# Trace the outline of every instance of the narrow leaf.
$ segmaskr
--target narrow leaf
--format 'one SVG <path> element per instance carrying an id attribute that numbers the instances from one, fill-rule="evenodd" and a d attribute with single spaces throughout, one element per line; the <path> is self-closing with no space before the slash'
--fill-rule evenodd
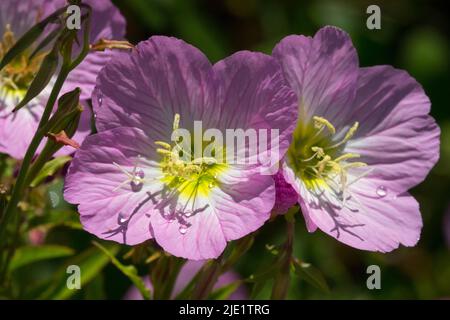
<path id="1" fill-rule="evenodd" d="M 75 265 L 79 267 L 81 272 L 81 291 L 93 278 L 98 276 L 101 271 L 110 261 L 108 257 L 99 253 L 97 248 L 92 247 L 65 263 L 55 274 L 51 282 L 51 286 L 48 287 L 46 291 L 42 292 L 38 299 L 52 299 L 57 300 L 68 299 L 80 290 L 72 290 L 68 288 L 67 283 L 68 278 L 67 267 L 71 265 Z M 117 254 L 120 247 L 115 244 L 109 243 L 106 247 L 111 254 Z"/>
<path id="2" fill-rule="evenodd" d="M 75 254 L 72 248 L 56 245 L 44 245 L 42 246 L 28 246 L 20 247 L 16 250 L 9 267 L 9 270 L 12 271 L 24 266 L 30 264 L 40 261 L 49 259 L 69 256 Z"/>
<path id="3" fill-rule="evenodd" d="M 146 286 L 142 278 L 138 274 L 136 268 L 132 265 L 124 265 L 116 258 L 114 253 L 111 252 L 106 248 L 97 242 L 93 241 L 93 244 L 102 251 L 121 272 L 130 279 L 130 280 L 136 287 L 140 292 L 145 300 L 150 300 L 150 291 Z"/>
<path id="4" fill-rule="evenodd" d="M 215 290 L 209 295 L 208 299 L 213 300 L 225 300 L 229 298 L 240 286 L 242 284 L 242 280 L 237 280 L 230 283 Z"/>
<path id="5" fill-rule="evenodd" d="M 298 259 L 295 259 L 293 263 L 294 271 L 299 277 L 307 282 L 313 286 L 329 294 L 330 290 L 325 278 L 320 270 L 312 266 L 311 264 L 299 261 Z"/>
<path id="6" fill-rule="evenodd" d="M 72 159 L 70 156 L 63 156 L 54 159 L 46 163 L 42 169 L 39 173 L 30 184 L 31 187 L 35 187 L 38 185 L 46 178 L 53 175 L 68 162 Z"/>
<path id="7" fill-rule="evenodd" d="M 56 20 L 61 13 L 65 12 L 67 6 L 58 10 L 40 22 L 35 25 L 25 33 L 5 55 L 0 63 L 0 71 L 14 59 L 32 45 L 39 37 L 43 32 L 48 24 Z"/>

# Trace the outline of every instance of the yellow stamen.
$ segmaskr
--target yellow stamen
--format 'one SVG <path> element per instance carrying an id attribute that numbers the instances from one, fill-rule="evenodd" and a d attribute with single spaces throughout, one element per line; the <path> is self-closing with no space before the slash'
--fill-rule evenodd
<path id="1" fill-rule="evenodd" d="M 326 119 L 322 117 L 314 116 L 313 118 L 315 127 L 318 129 L 320 129 L 324 126 L 329 130 L 331 134 L 335 134 L 336 130 L 334 126 Z"/>
<path id="2" fill-rule="evenodd" d="M 173 131 L 175 131 L 179 129 L 180 117 L 181 116 L 177 113 L 176 115 L 175 113 L 173 124 Z"/>
<path id="3" fill-rule="evenodd" d="M 327 150 L 336 148 L 344 144 L 350 140 L 353 136 L 357 130 L 359 126 L 359 122 L 355 122 L 352 127 L 348 130 L 343 140 L 329 147 L 325 148 Z"/>
<path id="4" fill-rule="evenodd" d="M 171 149 L 171 145 L 165 142 L 161 141 L 155 141 L 155 144 L 160 146 L 166 149 Z"/>
<path id="5" fill-rule="evenodd" d="M 164 149 L 158 148 L 156 149 L 157 153 L 159 153 L 165 155 L 172 155 L 173 153 L 174 152 Z"/>

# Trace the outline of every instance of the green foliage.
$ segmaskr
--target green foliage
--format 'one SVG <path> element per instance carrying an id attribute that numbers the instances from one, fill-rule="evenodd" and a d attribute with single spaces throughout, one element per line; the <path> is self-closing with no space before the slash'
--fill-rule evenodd
<path id="1" fill-rule="evenodd" d="M 82 288 L 95 278 L 110 261 L 109 257 L 103 254 L 99 254 L 97 247 L 91 247 L 75 257 L 69 260 L 62 266 L 59 269 L 55 274 L 46 290 L 38 297 L 41 299 L 55 299 L 53 300 L 67 299 L 77 293 L 77 290 L 72 290 L 67 287 L 67 267 L 71 265 L 75 265 L 79 267 L 81 271 L 81 286 Z M 120 247 L 110 243 L 104 246 L 113 256 L 118 253 Z"/>
<path id="2" fill-rule="evenodd" d="M 145 300 L 150 300 L 150 290 L 146 286 L 142 278 L 138 275 L 137 270 L 134 265 L 124 265 L 115 257 L 114 253 L 109 250 L 104 246 L 99 243 L 94 241 L 93 244 L 103 252 L 107 256 L 108 256 L 112 263 L 134 284 L 141 294 Z"/>
<path id="3" fill-rule="evenodd" d="M 33 180 L 30 185 L 31 187 L 35 187 L 38 185 L 46 178 L 53 175 L 60 169 L 68 162 L 72 159 L 70 156 L 62 156 L 54 159 L 46 163 L 35 178 Z"/>
<path id="4" fill-rule="evenodd" d="M 54 245 L 42 245 L 40 246 L 25 246 L 17 248 L 13 257 L 9 265 L 10 272 L 29 264 L 48 259 L 58 258 L 70 256 L 74 254 L 74 250 L 70 248 L 64 246 Z"/>

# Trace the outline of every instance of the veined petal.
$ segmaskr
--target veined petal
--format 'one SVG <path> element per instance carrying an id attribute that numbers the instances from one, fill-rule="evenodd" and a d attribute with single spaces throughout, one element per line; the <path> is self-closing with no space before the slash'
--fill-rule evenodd
<path id="1" fill-rule="evenodd" d="M 81 217 L 81 221 L 85 229 L 103 239 L 109 239 L 128 244 L 136 244 L 151 238 L 149 213 L 154 205 L 156 194 L 163 187 L 159 180 L 160 171 L 150 159 L 154 159 L 155 155 L 148 136 L 138 129 L 122 127 L 99 133 L 87 138 L 76 153 L 68 171 L 65 182 L 64 197 L 70 203 L 77 204 Z M 140 177 L 145 181 L 134 189 L 125 171 L 132 173 L 134 169 L 143 171 Z"/>
<path id="2" fill-rule="evenodd" d="M 348 142 L 346 152 L 361 154 L 360 160 L 368 164 L 374 170 L 366 177 L 398 193 L 403 193 L 423 180 L 437 161 L 439 157 L 439 140 L 440 130 L 433 118 L 429 116 L 430 102 L 420 85 L 409 75 L 405 71 L 397 70 L 387 65 L 367 68 L 361 68 L 356 101 L 352 117 L 360 122 L 360 126 L 353 139 Z"/>
<path id="3" fill-rule="evenodd" d="M 168 200 L 163 205 L 157 204 L 151 215 L 151 221 L 152 231 L 156 241 L 167 251 L 176 256 L 197 260 L 216 258 L 222 253 L 228 241 L 238 239 L 259 228 L 268 220 L 274 201 L 274 187 L 272 177 L 259 175 L 252 178 L 249 182 L 232 185 L 220 184 L 211 190 L 209 197 L 194 195 L 187 200 L 177 196 L 173 197 L 161 197 Z"/>
<path id="4" fill-rule="evenodd" d="M 268 144 L 267 148 L 269 152 L 276 148 L 275 143 L 279 143 L 279 151 L 269 155 L 271 163 L 276 163 L 283 157 L 290 143 L 298 112 L 296 106 L 296 100 L 295 93 L 287 86 L 279 65 L 276 60 L 267 55 L 254 52 L 240 51 L 215 64 L 213 68 L 217 84 L 217 91 L 214 104 L 217 108 L 213 115 L 218 128 L 225 132 L 226 129 L 234 128 L 259 130 L 264 129 L 269 131 L 267 134 Z M 278 141 L 271 136 L 270 128 L 279 130 L 279 137 Z"/>
<path id="5" fill-rule="evenodd" d="M 41 104 L 32 102 L 26 107 L 14 114 L 13 115 L 12 110 L 15 106 L 15 102 L 7 98 L 0 102 L 0 152 L 7 154 L 16 159 L 22 159 L 37 129 L 39 120 L 43 112 L 44 108 Z M 5 107 L 2 109 L 1 103 Z"/>
<path id="6" fill-rule="evenodd" d="M 269 219 L 271 210 L 275 202 L 275 188 L 273 180 L 271 176 L 255 174 L 248 181 L 230 185 L 223 184 L 212 190 L 210 202 L 220 222 L 221 229 L 228 241 L 240 238 L 256 230 L 260 227 Z"/>
<path id="7" fill-rule="evenodd" d="M 189 218 L 183 217 L 183 210 L 179 216 L 176 210 L 178 199 L 174 199 L 172 203 L 167 206 L 153 212 L 151 221 L 152 233 L 156 241 L 165 250 L 176 256 L 186 258 L 193 260 L 200 260 L 216 258 L 223 252 L 227 242 L 224 234 L 221 229 L 220 221 L 215 213 L 213 208 L 205 198 L 195 198 L 195 204 L 188 204 L 188 207 L 192 214 Z"/>
<path id="8" fill-rule="evenodd" d="M 356 83 L 358 75 L 358 59 L 356 51 L 348 34 L 336 27 L 324 27 L 318 31 L 313 38 L 309 37 L 293 35 L 282 39 L 273 50 L 273 56 L 280 61 L 287 80 L 292 88 L 297 94 L 300 111 L 299 116 L 300 121 L 308 122 L 313 116 L 321 116 L 335 124 L 346 124 L 347 116 L 352 107 L 356 89 Z"/>
<path id="9" fill-rule="evenodd" d="M 321 230 L 348 245 L 360 249 L 373 251 L 388 252 L 396 248 L 401 244 L 405 246 L 414 246 L 419 239 L 422 226 L 422 220 L 417 201 L 407 193 L 397 195 L 393 194 L 388 194 L 384 196 L 373 195 L 373 191 L 376 186 L 372 181 L 365 180 L 355 184 L 351 191 L 351 196 L 343 207 L 338 207 L 326 202 L 319 201 L 319 205 L 309 202 L 305 202 L 309 216 L 314 224 L 318 226 Z"/>
<path id="10" fill-rule="evenodd" d="M 149 40 L 139 43 L 132 52 L 123 52 L 116 58 L 111 60 L 98 76 L 96 89 L 93 96 L 94 109 L 97 114 L 97 126 L 100 131 L 124 125 L 137 127 L 147 131 L 155 131 L 155 140 L 167 140 L 172 131 L 173 118 L 176 113 L 180 114 L 181 122 L 180 127 L 190 129 L 194 120 L 202 120 L 203 111 L 208 107 L 209 84 L 211 80 L 211 66 L 207 58 L 197 49 L 181 40 L 173 38 L 158 36 L 153 36 Z"/>

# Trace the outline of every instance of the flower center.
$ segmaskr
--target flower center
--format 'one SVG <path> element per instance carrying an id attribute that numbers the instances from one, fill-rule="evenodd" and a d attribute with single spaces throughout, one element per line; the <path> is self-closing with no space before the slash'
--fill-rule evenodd
<path id="1" fill-rule="evenodd" d="M 29 50 L 24 50 L 26 51 L 16 57 L 6 66 L 0 72 L 0 91 L 4 94 L 13 94 L 17 96 L 23 96 L 28 88 L 39 68 L 46 54 L 45 52 L 35 54 Z M 15 36 L 11 29 L 9 23 L 5 27 L 5 31 L 0 41 L 0 61 L 8 51 L 13 47 L 16 42 Z"/>
<path id="2" fill-rule="evenodd" d="M 213 188 L 217 186 L 217 176 L 226 168 L 226 164 L 219 164 L 215 157 L 202 157 L 194 158 L 191 152 L 181 145 L 182 141 L 178 137 L 172 144 L 162 141 L 154 141 L 158 147 L 157 152 L 162 155 L 162 159 L 160 163 L 160 167 L 164 175 L 162 180 L 166 185 L 172 189 L 176 189 L 180 194 L 190 198 L 200 195 L 207 196 Z M 176 114 L 174 117 L 173 128 L 173 133 L 179 129 L 180 115 Z"/>
<path id="3" fill-rule="evenodd" d="M 355 122 L 351 127 L 338 133 L 332 123 L 322 117 L 313 116 L 313 121 L 305 124 L 300 121 L 294 133 L 293 142 L 288 151 L 288 160 L 293 167 L 295 171 L 305 184 L 307 188 L 311 190 L 324 188 L 330 190 L 342 200 L 345 196 L 345 192 L 348 186 L 355 181 L 348 182 L 348 169 L 368 166 L 366 163 L 355 161 L 361 155 L 353 153 L 345 153 L 344 150 L 346 144 L 353 136 L 358 129 L 359 123 Z"/>

